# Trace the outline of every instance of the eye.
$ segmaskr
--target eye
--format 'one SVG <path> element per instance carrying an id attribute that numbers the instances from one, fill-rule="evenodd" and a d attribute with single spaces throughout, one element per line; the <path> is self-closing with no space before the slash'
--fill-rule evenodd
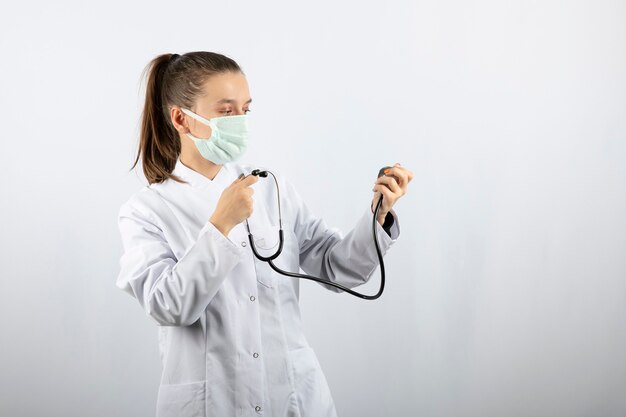
<path id="1" fill-rule="evenodd" d="M 225 113 L 227 114 L 232 113 L 232 110 L 225 110 L 220 112 L 221 113 Z M 246 114 L 251 111 L 250 109 L 247 109 L 243 111 L 247 113 Z"/>

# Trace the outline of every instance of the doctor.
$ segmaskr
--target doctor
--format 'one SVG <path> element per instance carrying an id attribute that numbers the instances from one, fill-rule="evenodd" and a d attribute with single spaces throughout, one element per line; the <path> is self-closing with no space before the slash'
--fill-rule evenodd
<path id="1" fill-rule="evenodd" d="M 217 416 L 318 417 L 336 416 L 334 401 L 317 358 L 303 333 L 298 301 L 300 280 L 278 274 L 254 256 L 247 242 L 246 218 L 259 250 L 273 253 L 278 242 L 278 211 L 275 181 L 246 175 L 259 166 L 243 165 L 234 161 L 244 152 L 247 141 L 247 115 L 251 100 L 245 74 L 234 60 L 213 52 L 190 52 L 183 55 L 162 54 L 147 65 L 148 76 L 137 163 L 140 157 L 148 183 L 120 206 L 118 221 L 124 250 L 116 285 L 137 300 L 147 316 L 157 323 L 162 372 L 156 408 L 157 417 Z M 405 193 L 414 173 L 396 163 L 374 186 L 375 197 L 348 234 L 328 227 L 322 218 L 314 216 L 289 180 L 275 171 L 279 187 L 285 241 L 282 254 L 274 262 L 287 271 L 302 271 L 352 288 L 367 282 L 378 265 L 371 229 L 373 210 L 380 194 L 384 196 L 377 224 L 381 252 L 385 254 L 399 236 L 399 221 L 391 206 Z M 332 292 L 344 291 L 320 283 Z"/>

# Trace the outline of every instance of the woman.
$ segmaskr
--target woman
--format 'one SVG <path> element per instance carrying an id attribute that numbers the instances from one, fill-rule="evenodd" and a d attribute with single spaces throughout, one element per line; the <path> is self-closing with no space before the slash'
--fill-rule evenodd
<path id="1" fill-rule="evenodd" d="M 163 54 L 150 61 L 139 149 L 133 168 L 141 156 L 143 169 L 149 184 L 130 197 L 119 209 L 119 225 L 124 248 L 116 285 L 137 299 L 146 314 L 159 325 L 159 345 L 163 368 L 157 403 L 157 416 L 224 416 L 247 415 L 322 417 L 336 415 L 333 399 L 316 356 L 303 334 L 298 303 L 299 279 L 278 275 L 267 264 L 255 258 L 248 244 L 247 221 L 260 252 L 274 253 L 278 238 L 278 207 L 275 181 L 248 174 L 256 167 L 233 162 L 245 151 L 247 140 L 247 120 L 251 99 L 245 75 L 236 62 L 224 55 L 208 52 L 192 52 L 181 55 Z M 381 193 L 384 197 L 377 225 L 383 255 L 399 236 L 399 222 L 392 206 L 405 191 L 414 174 L 397 164 L 376 181 L 374 198 L 352 231 L 344 237 L 340 231 L 328 228 L 321 218 L 314 217 L 289 181 L 276 174 L 280 195 L 284 244 L 282 253 L 274 262 L 285 270 L 298 272 L 301 267 L 305 272 L 352 288 L 367 282 L 378 264 L 371 232 L 373 209 Z M 333 292 L 343 291 L 320 283 Z"/>

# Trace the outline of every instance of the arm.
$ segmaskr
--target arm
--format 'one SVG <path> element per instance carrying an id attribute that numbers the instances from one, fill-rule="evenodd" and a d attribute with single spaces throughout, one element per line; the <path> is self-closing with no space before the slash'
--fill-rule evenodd
<path id="1" fill-rule="evenodd" d="M 367 282 L 375 269 L 379 264 L 375 246 L 372 235 L 373 214 L 370 207 L 366 208 L 353 229 L 345 237 L 340 230 L 334 228 L 329 229 L 324 220 L 314 215 L 291 183 L 286 179 L 287 198 L 293 209 L 294 227 L 300 246 L 300 266 L 308 274 L 317 276 L 330 282 L 335 282 L 347 287 L 352 288 Z M 385 223 L 390 222 L 388 235 L 380 224 L 376 222 L 377 233 L 380 249 L 383 256 L 398 238 L 400 232 L 398 219 L 395 211 L 391 210 L 388 214 Z M 334 292 L 343 292 L 343 290 L 323 284 L 319 284 Z"/>
<path id="2" fill-rule="evenodd" d="M 184 326 L 192 324 L 198 319 L 218 290 L 226 276 L 242 258 L 243 250 L 237 246 L 208 221 L 200 231 L 196 240 L 182 257 L 177 260 L 157 223 L 150 216 L 143 213 L 126 203 L 119 210 L 118 223 L 123 243 L 124 252 L 120 260 L 120 271 L 116 282 L 116 286 L 135 297 L 148 315 L 161 325 L 170 326 Z"/>

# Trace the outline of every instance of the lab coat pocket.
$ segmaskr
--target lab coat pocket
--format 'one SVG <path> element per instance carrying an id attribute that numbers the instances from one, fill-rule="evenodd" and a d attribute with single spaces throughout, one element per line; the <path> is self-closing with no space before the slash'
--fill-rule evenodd
<path id="1" fill-rule="evenodd" d="M 283 223 L 283 229 L 284 243 L 282 253 L 274 262 L 278 267 L 284 270 L 299 273 L 299 241 L 293 230 L 293 226 Z"/>
<path id="2" fill-rule="evenodd" d="M 315 353 L 311 347 L 307 346 L 293 350 L 289 350 L 289 354 L 292 361 L 296 397 L 301 410 L 303 412 L 302 417 L 324 416 L 325 417 L 336 416 L 335 405 L 326 379 Z"/>
<path id="3" fill-rule="evenodd" d="M 292 272 L 299 272 L 298 254 L 299 255 L 297 238 L 293 232 L 291 226 L 283 223 L 283 247 L 279 256 L 272 261 L 278 268 Z M 252 231 L 255 247 L 260 256 L 271 256 L 278 250 L 280 243 L 279 227 L 277 226 L 264 226 Z M 257 280 L 262 284 L 269 288 L 275 287 L 278 273 L 272 269 L 268 262 L 259 260 L 255 255 L 255 265 L 257 273 Z"/>
<path id="4" fill-rule="evenodd" d="M 261 256 L 265 257 L 273 255 L 278 250 L 280 241 L 278 226 L 264 226 L 262 227 L 257 227 L 251 231 L 254 244 L 257 253 Z M 271 289 L 274 285 L 274 280 L 271 267 L 267 262 L 259 260 L 255 255 L 254 257 L 254 258 L 258 282 Z"/>
<path id="5" fill-rule="evenodd" d="M 178 384 L 163 384 L 159 387 L 156 417 L 205 417 L 206 397 L 206 381 L 193 382 Z"/>

